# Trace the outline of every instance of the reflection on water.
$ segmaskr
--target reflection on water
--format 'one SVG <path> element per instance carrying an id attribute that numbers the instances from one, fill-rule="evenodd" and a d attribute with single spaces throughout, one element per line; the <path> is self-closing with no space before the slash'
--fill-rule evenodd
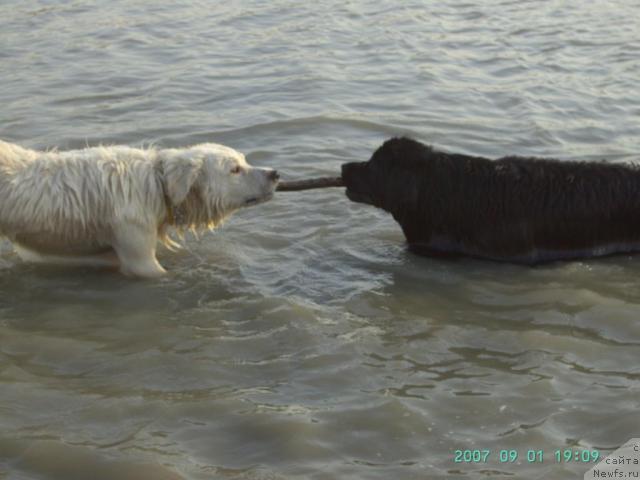
<path id="1" fill-rule="evenodd" d="M 405 250 L 400 229 L 386 213 L 347 201 L 340 189 L 281 194 L 269 203 L 238 213 L 216 232 L 188 240 L 185 250 L 159 254 L 170 275 L 158 281 L 132 281 L 111 272 L 31 266 L 20 262 L 5 241 L 0 246 L 0 478 L 135 479 L 451 478 L 510 475 L 520 478 L 580 478 L 587 466 L 556 463 L 552 451 L 567 447 L 611 450 L 638 434 L 640 259 L 626 256 L 529 268 L 467 260 L 447 262 L 414 256 Z M 576 6 L 568 2 L 444 2 L 427 6 L 410 1 L 393 7 L 365 1 L 325 2 L 293 6 L 282 1 L 216 5 L 205 2 L 80 1 L 65 4 L 5 2 L 0 8 L 2 78 L 0 138 L 36 148 L 69 148 L 102 143 L 180 145 L 214 140 L 243 150 L 252 164 L 275 167 L 289 178 L 336 173 L 344 161 L 364 160 L 388 136 L 406 134 L 451 150 L 494 156 L 510 153 L 618 161 L 633 161 L 638 152 L 640 97 L 637 93 L 639 10 L 628 0 Z M 493 456 L 484 464 L 454 463 L 455 449 L 489 449 Z M 498 462 L 498 450 L 518 449 L 518 462 Z M 526 450 L 545 450 L 545 462 L 527 463 Z"/>

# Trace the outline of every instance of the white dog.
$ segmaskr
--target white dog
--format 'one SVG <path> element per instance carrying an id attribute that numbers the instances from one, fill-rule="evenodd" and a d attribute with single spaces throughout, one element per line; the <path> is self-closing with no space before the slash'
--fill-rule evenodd
<path id="1" fill-rule="evenodd" d="M 80 265 L 118 266 L 124 274 L 145 277 L 157 276 L 166 272 L 156 259 L 157 240 L 170 247 L 177 245 L 168 235 L 171 226 L 181 233 L 188 229 L 213 228 L 236 209 L 266 201 L 272 197 L 279 178 L 276 170 L 250 167 L 242 154 L 228 147 L 215 144 L 204 144 L 182 149 L 137 149 L 124 146 L 97 147 L 63 152 L 53 151 L 41 152 L 0 141 L 0 234 L 11 240 L 22 260 Z"/>

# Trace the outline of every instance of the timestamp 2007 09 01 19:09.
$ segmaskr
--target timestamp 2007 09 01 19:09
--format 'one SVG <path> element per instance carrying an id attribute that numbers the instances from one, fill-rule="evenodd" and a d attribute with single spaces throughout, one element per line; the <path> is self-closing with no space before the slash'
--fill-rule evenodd
<path id="1" fill-rule="evenodd" d="M 521 453 L 518 449 L 505 449 L 494 452 L 489 449 L 468 449 L 466 450 L 455 450 L 453 454 L 453 459 L 454 463 L 487 463 L 496 459 L 500 463 L 514 463 L 519 460 L 525 460 L 529 463 L 543 463 L 548 456 L 544 450 L 529 449 Z M 558 463 L 566 463 L 570 462 L 583 463 L 595 463 L 599 461 L 600 457 L 600 451 L 593 449 L 557 449 L 551 454 L 551 458 Z"/>

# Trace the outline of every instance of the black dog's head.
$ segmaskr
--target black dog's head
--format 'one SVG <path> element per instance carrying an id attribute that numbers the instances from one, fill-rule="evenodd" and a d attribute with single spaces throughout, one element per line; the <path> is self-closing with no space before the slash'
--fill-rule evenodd
<path id="1" fill-rule="evenodd" d="M 346 188 L 346 196 L 353 201 L 372 205 L 395 214 L 401 207 L 416 203 L 420 182 L 415 181 L 422 177 L 425 166 L 425 159 L 432 150 L 427 146 L 408 138 L 394 138 L 387 141 L 376 150 L 369 161 L 348 163 L 342 165 L 342 178 Z"/>

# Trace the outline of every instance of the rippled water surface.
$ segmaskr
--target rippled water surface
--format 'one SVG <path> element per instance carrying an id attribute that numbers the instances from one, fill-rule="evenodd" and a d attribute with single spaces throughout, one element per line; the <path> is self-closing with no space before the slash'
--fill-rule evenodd
<path id="1" fill-rule="evenodd" d="M 553 451 L 569 447 L 610 451 L 640 432 L 640 256 L 625 256 L 528 268 L 466 260 L 447 262 L 414 256 L 406 251 L 400 229 L 386 213 L 348 201 L 340 189 L 279 194 L 269 203 L 237 213 L 217 232 L 188 240 L 186 250 L 159 254 L 170 275 L 158 281 L 134 281 L 109 272 L 38 267 L 20 263 L 7 241 L 0 244 L 0 479 L 289 479 L 582 478 L 586 465 L 556 463 Z M 385 138 L 402 133 L 449 150 L 492 156 L 515 154 L 633 162 L 640 152 L 640 4 L 636 1 L 454 1 L 429 2 L 317 1 L 25 1 L 0 1 L 0 138 L 34 148 L 76 148 L 98 144 L 185 146 L 204 141 L 220 142 L 244 151 L 251 164 L 278 168 L 288 179 L 337 173 L 342 162 L 366 159 Z M 490 449 L 487 464 L 454 463 L 455 449 Z M 499 462 L 499 450 L 518 449 L 517 462 Z M 528 449 L 544 451 L 544 462 L 527 463 Z"/>

